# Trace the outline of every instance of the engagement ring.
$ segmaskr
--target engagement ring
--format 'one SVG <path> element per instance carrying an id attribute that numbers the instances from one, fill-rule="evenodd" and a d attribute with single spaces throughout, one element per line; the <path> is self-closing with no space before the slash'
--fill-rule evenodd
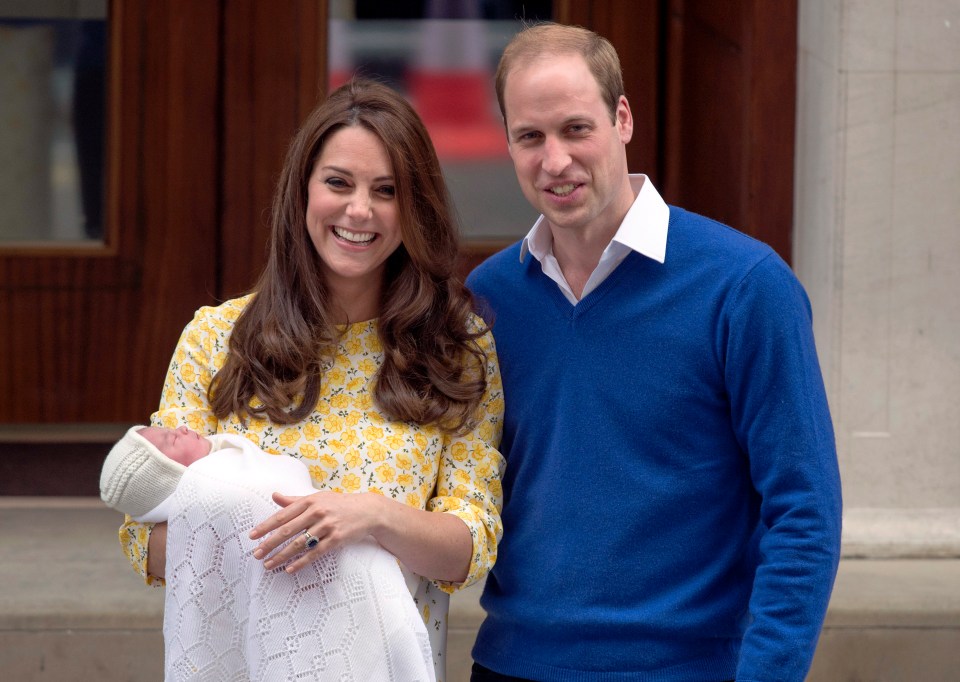
<path id="1" fill-rule="evenodd" d="M 320 541 L 317 537 L 313 536 L 308 530 L 304 530 L 303 533 L 306 539 L 305 544 L 306 549 L 312 549 L 318 545 Z"/>

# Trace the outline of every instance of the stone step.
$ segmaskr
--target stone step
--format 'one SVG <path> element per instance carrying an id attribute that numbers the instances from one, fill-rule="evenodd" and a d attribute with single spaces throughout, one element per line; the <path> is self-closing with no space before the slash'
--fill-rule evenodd
<path id="1" fill-rule="evenodd" d="M 48 681 L 153 682 L 162 678 L 163 643 L 161 634 L 163 591 L 146 587 L 120 554 L 116 533 L 121 518 L 94 498 L 0 497 L 0 672 L 0 679 L 22 682 Z M 844 559 L 809 680 L 815 682 L 955 682 L 960 668 L 960 559 L 907 560 Z M 452 599 L 448 648 L 448 682 L 469 681 L 470 649 L 483 613 L 478 603 L 480 588 L 473 586 Z"/>

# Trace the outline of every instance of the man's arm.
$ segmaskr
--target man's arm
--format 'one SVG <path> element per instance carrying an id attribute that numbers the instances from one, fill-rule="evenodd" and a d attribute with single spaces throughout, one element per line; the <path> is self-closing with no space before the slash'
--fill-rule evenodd
<path id="1" fill-rule="evenodd" d="M 800 284 L 782 261 L 773 254 L 749 273 L 737 288 L 728 307 L 727 384 L 729 388 L 733 426 L 750 459 L 751 479 L 761 498 L 760 516 L 765 532 L 759 547 L 759 559 L 749 606 L 751 621 L 744 636 L 736 679 L 743 682 L 775 679 L 802 682 L 809 668 L 828 603 L 839 560 L 841 517 L 841 491 L 833 430 L 814 342 L 809 302 Z"/>

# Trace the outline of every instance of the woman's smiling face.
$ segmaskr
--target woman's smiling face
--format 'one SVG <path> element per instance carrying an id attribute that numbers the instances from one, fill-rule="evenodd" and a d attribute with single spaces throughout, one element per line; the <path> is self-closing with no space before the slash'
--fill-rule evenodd
<path id="1" fill-rule="evenodd" d="M 306 225 L 312 242 L 323 264 L 325 278 L 335 296 L 357 291 L 358 287 L 379 292 L 386 260 L 402 242 L 393 168 L 384 145 L 374 133 L 360 125 L 340 128 L 326 140 L 308 182 L 308 202 L 306 212 Z"/>

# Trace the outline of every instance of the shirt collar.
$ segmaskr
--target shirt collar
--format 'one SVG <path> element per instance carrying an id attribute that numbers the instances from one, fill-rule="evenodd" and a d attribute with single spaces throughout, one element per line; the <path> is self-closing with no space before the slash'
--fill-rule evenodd
<path id="1" fill-rule="evenodd" d="M 669 208 L 647 176 L 643 174 L 630 174 L 629 179 L 636 197 L 612 240 L 661 263 L 665 262 L 665 256 L 669 217 Z M 520 261 L 523 262 L 528 252 L 541 262 L 552 253 L 552 235 L 542 214 L 521 242 Z"/>

